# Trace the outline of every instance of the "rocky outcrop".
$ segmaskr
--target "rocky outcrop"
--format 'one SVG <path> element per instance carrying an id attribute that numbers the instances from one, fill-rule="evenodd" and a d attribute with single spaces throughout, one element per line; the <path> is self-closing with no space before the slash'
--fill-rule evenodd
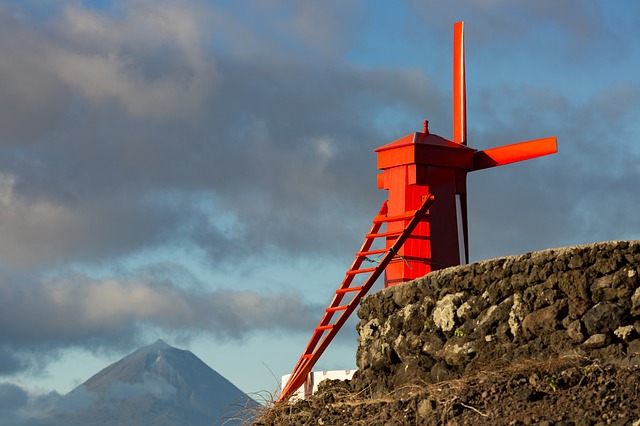
<path id="1" fill-rule="evenodd" d="M 606 358 L 622 365 L 640 365 L 640 241 L 620 241 L 548 250 L 490 260 L 434 272 L 412 282 L 382 290 L 363 299 L 359 313 L 359 347 L 357 353 L 358 370 L 352 382 L 357 389 L 367 389 L 371 396 L 386 395 L 408 385 L 431 383 L 459 378 L 470 372 L 500 367 L 521 359 L 544 359 L 554 355 L 571 354 L 593 358 Z"/>
<path id="2" fill-rule="evenodd" d="M 420 279 L 382 290 L 363 299 L 359 311 L 357 363 L 359 369 L 350 382 L 324 382 L 312 398 L 292 404 L 275 404 L 256 421 L 257 425 L 329 424 L 334 425 L 525 425 L 601 425 L 640 426 L 640 241 L 614 241 L 589 245 L 553 249 L 490 260 L 433 272 Z"/>

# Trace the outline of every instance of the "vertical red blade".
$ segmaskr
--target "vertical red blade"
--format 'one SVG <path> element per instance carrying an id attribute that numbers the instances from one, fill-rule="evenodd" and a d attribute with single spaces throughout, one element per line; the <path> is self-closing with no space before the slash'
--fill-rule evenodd
<path id="1" fill-rule="evenodd" d="M 454 24 L 454 46 L 453 69 L 453 141 L 466 146 L 467 141 L 466 126 L 466 92 L 465 69 L 464 46 L 464 22 L 458 22 Z"/>

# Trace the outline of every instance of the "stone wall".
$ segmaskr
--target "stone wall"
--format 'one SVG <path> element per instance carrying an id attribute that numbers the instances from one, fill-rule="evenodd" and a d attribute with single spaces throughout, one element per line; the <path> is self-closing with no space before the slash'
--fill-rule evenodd
<path id="1" fill-rule="evenodd" d="M 473 372 L 501 368 L 518 359 L 541 358 L 568 355 L 598 358 L 624 365 L 640 365 L 640 241 L 615 241 L 589 245 L 554 249 L 490 260 L 434 272 L 420 279 L 380 291 L 363 299 L 359 311 L 357 365 L 359 369 L 351 383 L 357 389 L 367 389 L 371 396 L 384 395 L 410 384 L 424 384 L 457 378 Z"/>

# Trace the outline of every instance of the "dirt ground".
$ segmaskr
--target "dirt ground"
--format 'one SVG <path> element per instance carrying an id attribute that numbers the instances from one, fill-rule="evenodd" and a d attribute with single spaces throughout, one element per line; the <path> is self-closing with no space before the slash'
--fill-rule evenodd
<path id="1" fill-rule="evenodd" d="M 268 407 L 259 415 L 254 425 L 507 425 L 601 425 L 640 426 L 640 366 L 622 366 L 576 357 L 566 357 L 544 361 L 527 361 L 490 371 L 484 371 L 459 379 L 401 389 L 385 398 L 368 398 L 365 391 L 357 393 L 352 390 L 349 382 L 327 381 L 315 395 L 308 400 Z"/>

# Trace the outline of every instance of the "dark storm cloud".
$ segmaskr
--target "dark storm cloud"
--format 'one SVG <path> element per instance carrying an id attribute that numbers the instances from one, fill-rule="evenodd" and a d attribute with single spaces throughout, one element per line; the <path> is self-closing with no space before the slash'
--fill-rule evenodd
<path id="1" fill-rule="evenodd" d="M 57 404 L 63 400 L 60 395 L 55 392 L 40 395 L 30 393 L 25 389 L 18 385 L 6 382 L 0 382 L 0 417 L 3 426 L 37 426 L 52 425 L 52 420 L 51 415 L 57 408 Z"/>
<path id="2" fill-rule="evenodd" d="M 10 375 L 22 371 L 26 367 L 25 363 L 16 356 L 7 346 L 3 345 L 0 348 L 0 375 Z"/>
<path id="3" fill-rule="evenodd" d="M 26 404 L 28 400 L 28 396 L 27 392 L 19 386 L 14 384 L 8 383 L 0 383 L 0 410 L 7 409 L 18 409 L 22 407 Z"/>

